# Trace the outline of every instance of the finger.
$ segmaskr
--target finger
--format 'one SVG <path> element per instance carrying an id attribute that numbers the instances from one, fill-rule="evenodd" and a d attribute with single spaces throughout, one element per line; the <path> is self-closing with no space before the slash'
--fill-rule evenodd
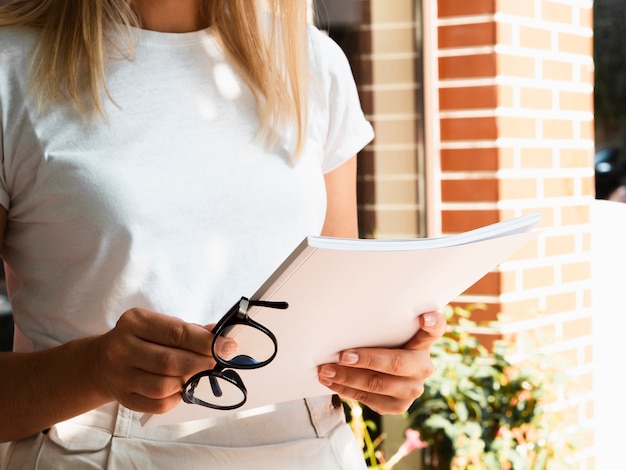
<path id="1" fill-rule="evenodd" d="M 181 397 L 180 390 L 172 395 L 158 399 L 149 398 L 140 394 L 130 394 L 120 399 L 120 403 L 127 408 L 131 409 L 138 412 L 154 414 L 162 414 L 176 407 L 181 401 Z"/>
<path id="2" fill-rule="evenodd" d="M 225 337 L 220 335 L 215 341 L 215 352 L 221 359 L 228 360 L 234 357 L 238 350 L 238 344 L 234 339 Z"/>
<path id="3" fill-rule="evenodd" d="M 405 377 L 425 377 L 431 375 L 433 367 L 429 352 L 421 350 L 399 349 L 365 348 L 359 348 L 342 351 L 339 356 L 339 363 L 337 367 L 343 369 L 347 375 L 353 373 L 352 369 L 365 369 L 371 371 L 378 372 L 394 376 Z"/>
<path id="4" fill-rule="evenodd" d="M 414 398 L 408 399 L 401 399 L 393 397 L 364 392 L 359 390 L 347 389 L 343 394 L 336 392 L 343 398 L 350 398 L 356 400 L 374 411 L 380 415 L 400 415 L 406 412 L 414 401 L 419 395 Z"/>
<path id="5" fill-rule="evenodd" d="M 404 346 L 405 349 L 420 350 L 430 350 L 432 344 L 444 334 L 446 329 L 447 323 L 443 314 L 436 312 L 428 312 L 421 315 L 419 319 L 420 323 L 420 329 Z"/>
<path id="6" fill-rule="evenodd" d="M 417 380 L 417 376 L 413 377 L 407 377 L 391 375 L 365 369 L 355 369 L 326 364 L 319 368 L 319 379 L 322 384 L 339 393 L 345 393 L 344 389 L 352 389 L 375 394 L 389 396 L 406 399 L 421 394 L 422 390 L 421 380 Z M 332 387 L 339 387 L 339 390 Z"/>
<path id="7" fill-rule="evenodd" d="M 227 360 L 230 359 L 237 353 L 238 347 L 236 340 L 235 339 L 219 335 L 215 341 L 215 352 L 222 358 Z M 213 323 L 206 325 L 202 327 L 213 334 L 213 330 L 217 324 Z"/>
<path id="8" fill-rule="evenodd" d="M 185 322 L 180 319 L 144 309 L 136 308 L 125 312 L 119 320 L 116 327 L 128 331 L 132 334 L 146 341 L 165 346 L 193 351 L 201 354 L 210 355 L 211 350 L 212 334 L 200 326 Z"/>
<path id="9" fill-rule="evenodd" d="M 184 377 L 178 376 L 165 376 L 151 373 L 136 369 L 132 375 L 128 376 L 125 388 L 127 395 L 136 395 L 144 397 L 151 400 L 162 400 L 175 395 L 180 399 L 182 390 L 185 382 Z"/>
<path id="10" fill-rule="evenodd" d="M 344 399 L 353 399 L 365 405 L 380 414 L 400 414 L 405 412 L 417 397 L 421 395 L 424 389 L 422 384 L 417 383 L 412 387 L 413 393 L 396 396 L 378 393 L 351 387 L 346 385 L 332 382 L 327 387 Z M 408 387 L 400 387 L 400 389 L 406 390 Z"/>
<path id="11" fill-rule="evenodd" d="M 136 369 L 161 376 L 172 377 L 190 376 L 199 370 L 209 369 L 215 366 L 215 362 L 212 356 L 198 353 L 184 349 L 179 349 L 158 344 L 152 342 L 148 342 L 138 337 L 131 336 L 126 339 L 126 343 L 118 348 L 126 348 L 125 351 L 118 351 L 119 357 L 125 357 L 127 361 L 127 365 Z"/>
<path id="12" fill-rule="evenodd" d="M 445 331 L 447 324 L 446 318 L 442 313 L 438 312 L 427 312 L 419 316 L 420 324 L 421 331 L 425 331 L 429 333 L 434 336 L 438 337 L 442 335 Z"/>
<path id="13" fill-rule="evenodd" d="M 190 351 L 207 356 L 211 355 L 211 349 L 213 334 L 200 326 L 185 322 L 180 319 L 144 309 L 132 309 L 124 313 L 118 322 L 118 326 L 147 341 L 157 344 Z M 222 346 L 228 343 L 222 341 Z"/>

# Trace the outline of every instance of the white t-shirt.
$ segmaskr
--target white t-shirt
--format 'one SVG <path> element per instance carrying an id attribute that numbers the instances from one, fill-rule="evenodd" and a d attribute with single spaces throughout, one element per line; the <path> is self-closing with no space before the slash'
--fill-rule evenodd
<path id="1" fill-rule="evenodd" d="M 241 295 L 250 295 L 306 235 L 319 234 L 325 217 L 326 198 L 323 175 L 345 162 L 373 138 L 372 126 L 364 119 L 347 59 L 336 44 L 314 28 L 310 28 L 311 60 L 317 84 L 311 86 L 310 119 L 305 151 L 297 165 L 290 164 L 285 150 L 268 151 L 254 142 L 258 127 L 255 102 L 249 89 L 230 65 L 210 31 L 176 34 L 141 31 L 133 61 L 121 58 L 109 62 L 106 81 L 113 101 L 105 99 L 106 121 L 85 122 L 70 106 L 38 110 L 33 96 L 28 93 L 28 52 L 36 40 L 36 32 L 23 28 L 0 28 L 0 147 L 2 163 L 0 178 L 0 202 L 8 211 L 8 225 L 1 253 L 6 265 L 7 284 L 17 327 L 15 350 L 38 350 L 111 329 L 125 309 L 143 307 L 200 324 L 215 322 Z"/>

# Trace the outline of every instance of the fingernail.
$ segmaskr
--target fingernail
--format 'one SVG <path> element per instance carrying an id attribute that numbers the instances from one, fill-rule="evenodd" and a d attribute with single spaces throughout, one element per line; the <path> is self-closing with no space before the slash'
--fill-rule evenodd
<path id="1" fill-rule="evenodd" d="M 431 313 L 427 313 L 423 315 L 424 319 L 424 326 L 428 327 L 432 327 L 436 325 L 437 321 L 437 319 L 435 315 Z"/>
<path id="2" fill-rule="evenodd" d="M 319 375 L 322 377 L 329 378 L 333 379 L 336 375 L 336 371 L 333 367 L 325 365 L 325 366 L 321 367 Z"/>
<path id="3" fill-rule="evenodd" d="M 341 363 L 346 364 L 355 364 L 357 363 L 359 359 L 359 355 L 357 353 L 353 352 L 344 352 L 341 356 Z"/>
<path id="4" fill-rule="evenodd" d="M 332 380 L 323 377 L 319 377 L 318 379 L 321 384 L 327 387 L 331 387 L 333 384 Z"/>

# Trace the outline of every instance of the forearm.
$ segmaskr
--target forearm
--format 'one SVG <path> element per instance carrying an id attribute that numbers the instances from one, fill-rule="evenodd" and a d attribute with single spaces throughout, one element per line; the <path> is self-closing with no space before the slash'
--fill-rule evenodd
<path id="1" fill-rule="evenodd" d="M 86 338 L 44 351 L 29 353 L 0 353 L 0 375 L 2 382 L 0 389 L 0 442 L 15 440 L 29 436 L 48 428 L 54 424 L 92 409 L 113 399 L 97 384 L 97 372 L 95 364 L 97 338 Z"/>
<path id="2" fill-rule="evenodd" d="M 133 410 L 148 413 L 163 413 L 180 404 L 182 386 L 191 375 L 214 366 L 212 351 L 213 336 L 208 329 L 176 318 L 141 308 L 134 308 L 124 312 L 113 329 L 103 335 L 79 340 L 44 351 L 32 353 L 0 353 L 0 376 L 3 380 L 0 390 L 0 442 L 27 437 L 62 421 L 114 400 Z M 237 345 L 231 341 L 223 344 L 226 348 Z"/>

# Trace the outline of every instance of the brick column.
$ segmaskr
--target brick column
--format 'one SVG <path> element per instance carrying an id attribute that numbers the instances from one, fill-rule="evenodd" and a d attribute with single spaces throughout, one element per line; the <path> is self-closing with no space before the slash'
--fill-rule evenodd
<path id="1" fill-rule="evenodd" d="M 578 469 L 590 467 L 593 442 L 591 389 L 592 335 L 591 331 L 590 208 L 593 198 L 593 111 L 592 2 L 573 0 L 550 1 L 486 0 L 438 0 L 438 52 L 441 149 L 439 154 L 441 169 L 441 226 L 444 233 L 459 232 L 536 210 L 541 212 L 543 220 L 541 236 L 471 288 L 458 300 L 462 303 L 484 302 L 490 307 L 486 318 L 494 318 L 499 312 L 507 316 L 507 332 L 538 331 L 550 339 L 541 345 L 546 352 L 562 355 L 572 366 L 567 370 L 576 380 L 576 385 L 562 390 L 558 402 L 552 407 L 581 427 Z"/>
<path id="2" fill-rule="evenodd" d="M 364 229 L 363 236 L 380 238 L 425 236 L 425 196 L 423 162 L 424 158 L 421 59 L 421 24 L 416 21 L 420 12 L 420 0 L 363 0 L 363 21 L 361 27 L 361 72 L 359 84 L 365 110 L 376 131 L 375 142 L 360 155 L 360 186 L 363 190 L 361 200 L 361 224 Z"/>

